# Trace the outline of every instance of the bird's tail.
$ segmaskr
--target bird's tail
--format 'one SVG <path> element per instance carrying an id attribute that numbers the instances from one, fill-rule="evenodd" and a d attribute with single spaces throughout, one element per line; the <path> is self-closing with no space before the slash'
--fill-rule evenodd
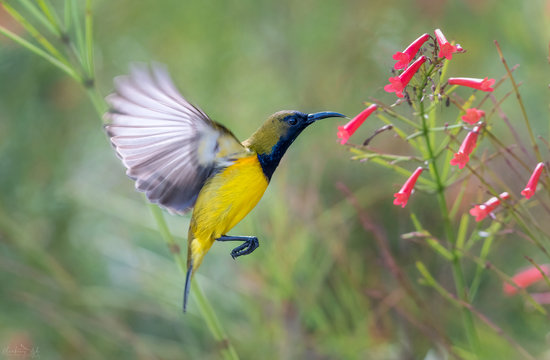
<path id="1" fill-rule="evenodd" d="M 200 266 L 205 255 L 207 253 L 213 242 L 214 241 L 206 242 L 201 242 L 193 233 L 191 228 L 188 235 L 188 246 L 187 269 L 185 287 L 184 291 L 183 312 L 186 312 L 186 309 L 189 296 L 191 283 L 193 276 L 195 272 Z"/>
<path id="2" fill-rule="evenodd" d="M 193 273 L 193 260 L 191 259 L 188 264 L 188 269 L 187 269 L 185 285 L 184 291 L 183 310 L 184 314 L 186 312 L 187 304 L 190 291 L 190 286 Z"/>

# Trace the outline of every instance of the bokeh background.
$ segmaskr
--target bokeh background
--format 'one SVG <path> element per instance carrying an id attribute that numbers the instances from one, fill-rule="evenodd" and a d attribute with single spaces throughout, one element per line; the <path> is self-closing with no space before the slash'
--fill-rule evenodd
<path id="1" fill-rule="evenodd" d="M 192 297 L 186 316 L 180 311 L 184 280 L 155 228 L 152 216 L 108 144 L 100 119 L 82 89 L 59 70 L 5 38 L 0 40 L 0 349 L 22 342 L 39 349 L 41 359 L 219 359 L 219 344 L 212 339 Z M 393 63 L 391 56 L 421 34 L 441 27 L 449 39 L 457 40 L 468 52 L 454 57 L 449 72 L 458 76 L 501 78 L 504 73 L 492 40 L 498 39 L 510 64 L 521 64 L 515 74 L 536 133 L 548 137 L 548 47 L 550 32 L 550 3 L 544 0 L 394 1 L 141 0 L 94 1 L 96 63 L 99 89 L 106 96 L 112 89 L 112 77 L 127 72 L 130 62 L 155 60 L 167 64 L 181 92 L 244 140 L 268 115 L 283 108 L 309 112 L 331 110 L 354 116 L 372 96 L 390 102 L 393 97 L 383 91 Z M 413 230 L 407 210 L 392 205 L 393 195 L 405 178 L 374 164 L 349 161 L 350 153 L 336 142 L 336 129 L 342 120 L 326 120 L 305 132 L 285 157 L 260 205 L 231 233 L 258 236 L 261 246 L 251 255 L 234 260 L 228 255 L 233 244 L 215 244 L 196 276 L 242 359 L 438 359 L 433 339 L 406 320 L 418 314 L 385 266 L 372 234 L 362 229 L 356 213 L 336 184 L 346 184 L 386 239 L 396 260 L 422 294 L 427 311 L 439 320 L 440 330 L 457 344 L 466 343 L 457 310 L 432 290 L 416 284 L 415 259 L 422 259 L 448 290 L 453 290 L 449 266 L 430 250 L 401 240 L 399 235 Z M 503 297 L 499 277 L 486 274 L 474 304 L 533 354 L 543 357 L 550 328 L 547 319 L 532 312 L 520 299 Z M 540 259 L 535 247 L 510 235 L 499 237 L 489 259 L 509 274 L 528 264 L 523 255 Z M 478 328 L 488 358 L 516 358 L 505 341 L 481 323 Z M 408 205 L 436 228 L 439 215 L 434 197 L 419 192 Z M 171 229 L 184 249 L 189 217 L 167 216 Z M 382 134 L 373 144 L 377 149 L 406 152 L 407 148 L 389 134 Z M 358 144 L 382 123 L 372 120 L 352 138 Z M 512 121 L 521 121 L 519 109 L 512 97 L 503 105 Z M 21 34 L 25 33 L 0 11 L 0 22 Z"/>

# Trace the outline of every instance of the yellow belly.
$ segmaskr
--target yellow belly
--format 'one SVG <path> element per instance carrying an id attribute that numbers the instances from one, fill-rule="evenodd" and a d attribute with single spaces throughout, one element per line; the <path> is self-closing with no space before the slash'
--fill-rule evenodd
<path id="1" fill-rule="evenodd" d="M 198 268 L 204 256 L 212 245 L 216 238 L 226 234 L 254 208 L 263 195 L 268 185 L 267 181 L 257 157 L 253 156 L 240 159 L 235 163 L 216 175 L 207 182 L 199 194 L 194 208 L 189 231 L 189 241 L 188 262 L 192 257 L 194 271 Z"/>

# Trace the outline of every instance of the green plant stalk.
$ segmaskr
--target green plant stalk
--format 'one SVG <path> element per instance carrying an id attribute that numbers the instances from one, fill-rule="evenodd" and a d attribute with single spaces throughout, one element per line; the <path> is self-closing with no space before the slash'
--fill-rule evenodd
<path id="1" fill-rule="evenodd" d="M 59 29 L 55 28 L 43 14 L 43 13 L 32 4 L 30 0 L 19 0 L 18 2 L 23 6 L 24 6 L 27 11 L 39 22 L 53 34 L 59 37 L 60 33 Z M 1 0 L 0 3 L 5 4 L 5 0 Z"/>
<path id="2" fill-rule="evenodd" d="M 67 60 L 63 56 L 38 30 L 18 12 L 12 7 L 8 4 L 2 1 L 0 1 L 6 11 L 17 21 L 24 27 L 31 36 L 35 38 L 37 42 L 41 45 L 53 56 L 63 63 L 69 65 Z"/>
<path id="3" fill-rule="evenodd" d="M 65 63 L 0 25 L 0 33 L 11 39 L 23 47 L 46 60 L 69 75 L 85 88 L 86 92 L 99 116 L 102 117 L 107 107 L 98 89 L 93 76 L 93 37 L 88 32 L 92 32 L 92 22 L 91 1 L 87 0 L 86 5 L 85 25 L 86 51 L 83 57 L 77 57 L 78 64 Z M 214 338 L 222 344 L 221 348 L 222 358 L 230 360 L 239 359 L 238 354 L 226 334 L 211 305 L 199 286 L 196 280 L 193 284 L 193 291 L 199 307 L 200 312 Z M 186 274 L 185 262 L 173 237 L 169 231 L 161 210 L 155 205 L 149 204 L 161 236 L 171 251 L 182 274 Z M 38 4 L 52 25 L 61 35 L 61 28 L 53 13 L 45 0 L 40 0 Z M 92 76 L 84 80 L 73 66 L 81 66 L 88 70 L 88 74 Z M 30 25 L 23 16 L 14 18 L 23 25 Z M 79 26 L 75 26 L 77 32 L 81 32 Z"/>
<path id="4" fill-rule="evenodd" d="M 60 23 L 56 17 L 55 13 L 53 10 L 53 6 L 51 6 L 47 0 L 37 0 L 38 6 L 39 6 L 49 22 L 56 30 L 60 35 L 62 32 L 62 30 L 60 26 Z"/>
<path id="5" fill-rule="evenodd" d="M 428 78 L 435 68 L 435 64 L 433 64 L 425 74 L 421 84 L 417 91 L 418 115 L 421 121 L 423 134 L 422 136 L 425 140 L 429 163 L 430 172 L 433 177 L 436 184 L 436 193 L 443 221 L 443 225 L 447 241 L 456 246 L 456 240 L 451 221 L 447 207 L 445 195 L 445 187 L 440 175 L 437 165 L 430 137 L 430 133 L 425 114 L 424 105 L 422 101 L 423 91 L 426 86 Z M 460 260 L 459 254 L 453 248 L 452 272 L 458 297 L 467 303 L 469 302 L 466 286 Z M 462 308 L 462 318 L 466 334 L 471 348 L 475 353 L 479 353 L 479 343 L 472 314 L 470 310 L 466 308 Z"/>
<path id="6" fill-rule="evenodd" d="M 530 137 L 531 143 L 537 158 L 538 163 L 542 161 L 542 158 L 531 126 L 529 121 L 525 107 L 518 89 L 518 85 L 515 80 L 505 58 L 498 42 L 499 41 L 494 40 L 495 45 L 500 59 L 504 66 L 512 84 L 517 99 L 520 106 L 527 130 Z"/>
<path id="7" fill-rule="evenodd" d="M 94 80 L 95 76 L 94 62 L 93 51 L 93 28 L 92 15 L 91 0 L 86 0 L 85 15 L 85 32 L 86 54 L 86 64 L 89 78 Z"/>
<path id="8" fill-rule="evenodd" d="M 45 51 L 41 49 L 14 33 L 4 27 L 0 25 L 0 34 L 4 35 L 28 50 L 37 55 L 43 58 L 59 69 L 66 73 L 75 80 L 80 83 L 81 79 L 77 72 L 70 66 L 60 61 L 56 58 Z"/>
<path id="9" fill-rule="evenodd" d="M 215 313 L 210 303 L 204 294 L 197 281 L 192 281 L 192 291 L 199 307 L 199 310 L 214 338 L 222 344 L 222 354 L 224 359 L 237 359 L 239 358 L 236 352 Z M 157 205 L 149 204 L 149 207 L 158 227 L 159 232 L 173 255 L 175 261 L 182 274 L 186 274 L 187 269 L 185 261 L 182 256 L 179 246 L 175 241 L 170 232 L 161 210 Z"/>
<path id="10" fill-rule="evenodd" d="M 223 359 L 232 360 L 238 360 L 239 356 L 229 339 L 224 329 L 216 315 L 212 306 L 204 294 L 197 281 L 192 281 L 192 292 L 197 302 L 201 315 L 205 321 L 209 330 L 215 339 L 221 343 L 221 351 Z M 171 234 L 161 210 L 157 205 L 152 204 L 148 204 L 151 212 L 156 223 L 159 233 L 172 254 L 175 261 L 181 273 L 185 275 L 187 270 L 185 261 L 182 256 L 178 245 Z M 87 93 L 100 115 L 103 115 L 105 104 L 94 84 L 88 89 Z"/>

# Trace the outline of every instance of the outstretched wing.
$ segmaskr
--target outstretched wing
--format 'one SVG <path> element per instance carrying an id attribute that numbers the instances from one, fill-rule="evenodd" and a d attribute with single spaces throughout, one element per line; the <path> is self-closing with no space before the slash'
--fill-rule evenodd
<path id="1" fill-rule="evenodd" d="M 127 170 L 126 174 L 135 181 L 136 189 L 145 193 L 149 200 L 162 206 L 173 212 L 183 213 L 192 208 L 200 190 L 208 178 L 219 169 L 231 165 L 235 159 L 249 153 L 227 129 L 213 121 L 201 110 L 190 103 L 178 92 L 165 68 L 157 63 L 150 67 L 143 65 L 132 66 L 130 75 L 115 78 L 115 92 L 106 98 L 112 109 L 104 115 L 108 123 L 105 128 L 112 144 Z"/>

